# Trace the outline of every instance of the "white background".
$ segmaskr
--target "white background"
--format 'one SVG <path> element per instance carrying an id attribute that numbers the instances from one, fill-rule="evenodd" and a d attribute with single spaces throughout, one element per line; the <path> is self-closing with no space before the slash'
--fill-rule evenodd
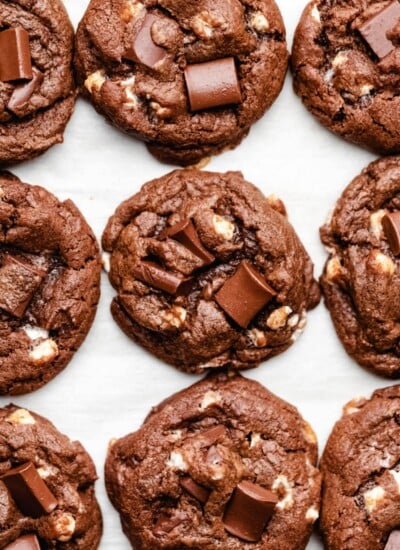
<path id="1" fill-rule="evenodd" d="M 103 273 L 102 295 L 94 325 L 86 341 L 65 371 L 45 387 L 33 394 L 12 399 L 19 405 L 30 408 L 52 420 L 60 431 L 82 442 L 96 462 L 99 478 L 97 491 L 104 517 L 104 533 L 101 550 L 127 550 L 131 547 L 120 528 L 118 515 L 110 505 L 104 490 L 103 467 L 108 441 L 137 429 L 152 405 L 200 378 L 179 372 L 148 354 L 123 335 L 112 319 L 109 306 L 113 294 L 107 278 Z M 242 170 L 246 178 L 267 194 L 276 193 L 285 201 L 290 219 L 314 261 L 316 274 L 320 274 L 326 255 L 320 242 L 318 230 L 344 187 L 374 158 L 372 154 L 336 138 L 316 122 L 293 93 L 290 74 L 282 93 L 272 108 L 252 130 L 248 138 L 235 150 L 214 158 L 206 169 L 215 171 Z M 99 238 L 109 217 L 120 202 L 137 191 L 144 182 L 167 173 L 171 168 L 153 159 L 142 144 L 112 128 L 84 101 L 79 98 L 74 114 L 65 134 L 65 143 L 56 146 L 40 158 L 15 167 L 14 172 L 26 182 L 43 185 L 62 199 L 71 198 L 81 210 Z M 366 372 L 347 356 L 337 338 L 325 306 L 321 305 L 309 315 L 309 322 L 303 335 L 288 351 L 246 374 L 262 383 L 281 397 L 296 405 L 317 432 L 321 451 L 334 422 L 340 417 L 342 405 L 355 396 L 366 395 L 391 382 Z M 289 46 L 305 0 L 279 0 L 287 29 Z M 77 0 L 64 0 L 75 27 L 83 14 L 87 3 Z M 315 534 L 307 549 L 316 550 L 323 547 Z M 0 398 L 0 406 L 6 405 L 10 399 Z"/>

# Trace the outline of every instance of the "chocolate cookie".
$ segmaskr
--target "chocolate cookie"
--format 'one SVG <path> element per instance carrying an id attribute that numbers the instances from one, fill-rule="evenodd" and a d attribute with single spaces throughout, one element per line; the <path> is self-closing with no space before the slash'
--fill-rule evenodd
<path id="1" fill-rule="evenodd" d="M 321 229 L 321 238 L 330 254 L 321 279 L 325 302 L 330 312 L 338 335 L 349 354 L 360 364 L 381 374 L 393 377 L 400 377 L 400 348 L 399 344 L 400 328 L 400 260 L 399 256 L 400 232 L 400 158 L 389 157 L 372 163 L 347 187 L 338 201 L 331 217 Z"/>
<path id="2" fill-rule="evenodd" d="M 195 164 L 203 158 L 234 147 L 246 136 L 251 126 L 270 107 L 282 88 L 288 61 L 284 25 L 278 8 L 273 0 L 141 0 L 92 0 L 77 30 L 76 68 L 82 92 L 91 99 L 96 109 L 108 118 L 119 128 L 146 142 L 151 153 L 163 161 L 184 165 Z"/>
<path id="3" fill-rule="evenodd" d="M 0 164 L 10 163 L 32 158 L 43 152 L 56 143 L 62 142 L 64 129 L 72 113 L 75 100 L 75 86 L 72 71 L 73 37 L 73 29 L 61 0 L 16 0 L 12 2 L 0 0 Z"/>
<path id="4" fill-rule="evenodd" d="M 45 549 L 97 550 L 102 531 L 101 513 L 94 492 L 94 484 L 97 478 L 95 467 L 90 457 L 79 441 L 73 442 L 60 432 L 47 420 L 36 414 L 11 404 L 0 411 L 0 548 L 7 550 L 36 550 Z"/>
<path id="5" fill-rule="evenodd" d="M 84 339 L 92 323 L 99 297 L 100 271 L 100 262 L 97 242 L 90 228 L 72 201 L 60 202 L 50 193 L 41 187 L 25 184 L 13 175 L 2 172 L 0 178 L 0 394 L 20 394 L 36 389 L 48 382 L 66 366 Z"/>
<path id="6" fill-rule="evenodd" d="M 373 392 L 371 399 L 361 398 L 353 400 L 344 407 L 343 416 L 336 424 L 330 436 L 321 461 L 321 470 L 323 477 L 323 493 L 321 519 L 320 524 L 328 550 L 395 550 L 399 548 L 400 534 L 399 506 L 400 498 L 400 386 L 394 386 Z"/>
<path id="7" fill-rule="evenodd" d="M 383 154 L 400 152 L 400 97 L 397 91 L 400 85 L 400 8 L 397 0 L 353 0 L 347 3 L 336 0 L 312 0 L 305 9 L 295 34 L 292 60 L 295 90 L 306 106 L 325 126 L 346 139 Z"/>
<path id="8" fill-rule="evenodd" d="M 253 367 L 288 348 L 302 331 L 306 323 L 306 311 L 319 302 L 319 289 L 312 276 L 313 265 L 287 218 L 276 210 L 285 211 L 282 202 L 274 196 L 267 199 L 237 171 L 224 174 L 182 169 L 147 183 L 139 193 L 122 203 L 110 219 L 103 235 L 103 248 L 111 254 L 110 280 L 118 293 L 113 300 L 111 309 L 115 320 L 129 336 L 162 359 L 185 371 L 201 372 L 203 368 L 226 366 L 237 368 Z"/>
<path id="9" fill-rule="evenodd" d="M 136 550 L 164 549 L 223 550 L 279 550 L 301 550 L 305 547 L 319 512 L 320 475 L 315 466 L 317 458 L 317 444 L 315 434 L 295 408 L 268 391 L 258 383 L 231 373 L 215 374 L 169 398 L 154 409 L 142 427 L 136 432 L 111 443 L 105 467 L 106 485 L 110 499 L 121 515 L 122 528 Z"/>

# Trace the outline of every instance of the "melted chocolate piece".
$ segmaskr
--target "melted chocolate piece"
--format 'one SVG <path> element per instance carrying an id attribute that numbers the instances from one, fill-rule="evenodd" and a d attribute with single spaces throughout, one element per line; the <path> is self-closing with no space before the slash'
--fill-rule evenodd
<path id="1" fill-rule="evenodd" d="M 382 226 L 390 247 L 394 255 L 400 255 L 400 212 L 392 212 L 394 213 L 386 214 L 382 219 Z"/>
<path id="2" fill-rule="evenodd" d="M 7 82 L 23 79 L 32 79 L 32 69 L 30 48 L 29 41 L 29 35 L 27 31 L 20 27 L 8 29 L 4 31 L 0 32 L 0 81 Z"/>
<path id="3" fill-rule="evenodd" d="M 148 67 L 153 68 L 166 57 L 166 50 L 163 48 L 158 46 L 153 42 L 151 34 L 151 28 L 158 18 L 157 16 L 150 14 L 146 14 L 140 29 L 133 39 L 131 47 L 124 53 L 124 58 L 144 65 Z"/>
<path id="4" fill-rule="evenodd" d="M 164 269 L 153 262 L 143 261 L 133 269 L 133 273 L 136 278 L 156 288 L 164 291 L 172 295 L 183 294 L 189 290 L 192 278 L 185 278 Z"/>
<path id="5" fill-rule="evenodd" d="M 213 445 L 216 441 L 226 434 L 226 430 L 225 426 L 221 425 L 218 425 L 214 427 L 204 431 L 199 434 L 199 436 L 204 442 L 204 446 L 209 446 Z"/>
<path id="6" fill-rule="evenodd" d="M 368 20 L 358 29 L 363 38 L 378 57 L 380 59 L 382 59 L 388 55 L 395 47 L 393 43 L 388 39 L 387 34 L 396 24 L 400 18 L 400 4 L 397 0 L 395 0 Z"/>
<path id="7" fill-rule="evenodd" d="M 194 481 L 191 477 L 188 476 L 181 479 L 180 484 L 187 492 L 202 504 L 206 504 L 210 494 L 210 490 L 206 488 Z"/>
<path id="8" fill-rule="evenodd" d="M 192 221 L 188 219 L 184 219 L 184 220 L 168 228 L 160 234 L 160 239 L 169 237 L 181 243 L 182 244 L 195 255 L 202 260 L 204 266 L 211 264 L 216 259 L 202 244 Z"/>
<path id="9" fill-rule="evenodd" d="M 19 109 L 27 103 L 33 94 L 39 87 L 43 80 L 43 74 L 39 71 L 33 67 L 32 75 L 33 73 L 32 79 L 28 82 L 17 86 L 14 90 L 7 105 L 7 109 L 16 114 Z"/>
<path id="10" fill-rule="evenodd" d="M 36 536 L 32 534 L 28 534 L 30 535 L 25 535 L 20 537 L 16 540 L 10 544 L 5 547 L 4 550 L 40 550 L 39 542 Z"/>
<path id="11" fill-rule="evenodd" d="M 228 58 L 197 64 L 189 65 L 185 69 L 184 74 L 188 92 L 191 112 L 215 107 L 241 103 L 242 99 L 234 58 L 230 57 Z"/>

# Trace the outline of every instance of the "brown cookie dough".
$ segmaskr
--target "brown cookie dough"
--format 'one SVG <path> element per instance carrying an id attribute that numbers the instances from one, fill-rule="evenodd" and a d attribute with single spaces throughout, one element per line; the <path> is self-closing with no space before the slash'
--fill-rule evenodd
<path id="1" fill-rule="evenodd" d="M 168 399 L 155 408 L 142 427 L 136 432 L 111 443 L 105 467 L 106 485 L 110 499 L 121 515 L 122 528 L 136 550 L 167 549 L 217 550 L 300 550 L 305 548 L 319 511 L 320 475 L 316 468 L 317 444 L 314 432 L 293 406 L 283 401 L 257 383 L 231 373 L 213 375 Z M 261 492 L 270 506 L 266 511 L 258 498 Z"/>
<path id="2" fill-rule="evenodd" d="M 76 68 L 82 92 L 90 98 L 96 109 L 121 129 L 146 142 L 151 153 L 163 161 L 183 165 L 195 164 L 203 158 L 234 147 L 246 136 L 252 124 L 261 117 L 277 97 L 283 85 L 288 59 L 283 20 L 274 0 L 194 0 L 92 0 L 77 30 Z"/>
<path id="3" fill-rule="evenodd" d="M 21 394 L 37 389 L 57 375 L 68 363 L 84 339 L 93 321 L 99 297 L 100 271 L 100 260 L 97 242 L 90 228 L 71 200 L 60 202 L 50 193 L 41 187 L 25 184 L 13 175 L 3 172 L 0 177 L 0 394 Z"/>
<path id="4" fill-rule="evenodd" d="M 89 455 L 78 441 L 72 441 L 62 434 L 46 419 L 28 410 L 11 405 L 0 409 L 0 548 L 6 548 L 21 537 L 29 535 L 32 542 L 39 543 L 42 549 L 94 550 L 98 548 L 102 530 L 101 512 L 95 496 L 94 485 L 97 478 L 95 467 Z M 33 549 L 40 546 L 28 546 Z"/>
<path id="5" fill-rule="evenodd" d="M 398 91 L 400 84 L 400 25 L 400 12 L 397 1 L 385 0 L 353 0 L 349 2 L 325 0 L 312 0 L 305 9 L 295 34 L 292 58 L 295 91 L 309 110 L 324 125 L 347 140 L 356 143 L 383 154 L 400 152 L 400 98 Z"/>
<path id="6" fill-rule="evenodd" d="M 72 26 L 61 0 L 18 0 L 12 1 L 0 0 L 0 165 L 29 159 L 41 154 L 54 144 L 62 142 L 64 129 L 72 113 L 76 95 L 72 70 L 73 40 L 74 35 Z M 27 47 L 16 52 L 12 49 L 13 37 L 4 38 L 9 31 L 16 29 L 21 36 L 18 41 L 26 39 Z M 19 63 L 25 65 L 25 72 L 19 74 L 15 70 Z M 10 71 L 5 71 L 5 65 Z"/>
<path id="7" fill-rule="evenodd" d="M 327 550 L 394 550 L 399 547 L 387 544 L 390 537 L 392 543 L 399 529 L 400 481 L 400 385 L 375 391 L 370 399 L 360 398 L 353 400 L 344 407 L 343 416 L 336 424 L 330 436 L 321 461 L 321 470 L 323 477 L 323 487 L 322 508 L 320 526 L 324 536 Z"/>
<path id="8" fill-rule="evenodd" d="M 393 243 L 388 240 L 388 234 L 384 227 L 387 220 L 400 210 L 400 158 L 388 157 L 372 163 L 347 187 L 338 201 L 329 220 L 321 229 L 321 238 L 330 253 L 321 280 L 326 305 L 331 314 L 337 333 L 348 353 L 360 364 L 380 374 L 393 377 L 400 377 L 400 349 L 399 345 L 400 327 L 400 259 Z"/>
<path id="9" fill-rule="evenodd" d="M 205 368 L 227 366 L 240 369 L 254 367 L 262 361 L 287 349 L 302 331 L 306 323 L 306 311 L 319 303 L 319 289 L 312 275 L 313 265 L 287 218 L 273 208 L 285 211 L 282 202 L 272 195 L 268 200 L 238 172 L 214 173 L 195 170 L 179 170 L 145 184 L 141 191 L 120 205 L 110 219 L 103 235 L 103 249 L 111 253 L 109 278 L 118 293 L 112 303 L 112 313 L 118 324 L 129 336 L 162 359 L 185 371 L 200 372 Z M 179 232 L 177 226 L 182 223 L 188 226 Z"/>

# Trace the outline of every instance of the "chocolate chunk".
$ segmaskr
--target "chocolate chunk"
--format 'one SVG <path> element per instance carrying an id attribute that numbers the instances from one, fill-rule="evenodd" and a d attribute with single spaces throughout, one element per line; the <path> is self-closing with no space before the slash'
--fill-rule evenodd
<path id="1" fill-rule="evenodd" d="M 0 80 L 6 82 L 23 79 L 32 79 L 32 74 L 31 55 L 29 41 L 29 35 L 27 31 L 20 27 L 8 29 L 4 31 L 0 32 Z"/>
<path id="2" fill-rule="evenodd" d="M 185 278 L 165 270 L 155 263 L 147 261 L 143 261 L 133 269 L 134 276 L 140 280 L 156 288 L 164 291 L 172 295 L 183 294 L 189 290 L 192 278 Z"/>
<path id="3" fill-rule="evenodd" d="M 35 518 L 38 518 L 45 514 L 49 514 L 56 508 L 58 503 L 55 497 L 39 475 L 33 463 L 29 462 L 8 471 L 0 477 L 0 480 L 5 484 L 17 506 L 24 515 Z"/>
<path id="4" fill-rule="evenodd" d="M 226 509 L 223 521 L 225 529 L 231 534 L 243 540 L 251 542 L 255 542 L 259 541 L 267 523 L 272 516 L 276 504 L 278 500 L 274 493 L 264 488 L 249 481 L 242 481 L 236 488 Z"/>
<path id="5" fill-rule="evenodd" d="M 154 527 L 154 531 L 155 535 L 161 536 L 165 534 L 170 532 L 184 520 L 186 516 L 182 513 L 176 512 L 176 514 L 172 516 L 166 514 L 162 514 L 158 519 Z"/>
<path id="6" fill-rule="evenodd" d="M 46 274 L 44 271 L 40 270 L 24 261 L 7 254 L 3 260 L 3 264 L 0 268 L 0 308 L 6 311 L 17 318 L 22 318 L 37 289 L 41 283 L 43 278 Z"/>
<path id="7" fill-rule="evenodd" d="M 188 92 L 191 112 L 209 108 L 239 103 L 242 101 L 241 93 L 234 58 L 230 57 L 228 58 L 197 64 L 189 65 L 185 69 L 184 74 Z"/>
<path id="8" fill-rule="evenodd" d="M 392 212 L 394 213 L 386 214 L 382 219 L 382 226 L 390 247 L 394 255 L 400 255 L 400 212 Z"/>
<path id="9" fill-rule="evenodd" d="M 384 550 L 400 550 L 400 530 L 395 530 L 393 531 L 392 531 L 389 537 L 385 547 Z"/>
<path id="10" fill-rule="evenodd" d="M 226 430 L 225 426 L 221 425 L 218 425 L 214 427 L 204 431 L 199 434 L 199 435 L 204 442 L 204 446 L 209 446 L 213 445 L 216 441 L 226 434 Z"/>
<path id="11" fill-rule="evenodd" d="M 395 47 L 393 43 L 388 39 L 387 34 L 396 24 L 400 18 L 400 4 L 397 0 L 395 0 L 368 20 L 358 29 L 363 38 L 369 45 L 376 55 L 381 59 L 387 56 Z"/>
<path id="12" fill-rule="evenodd" d="M 10 544 L 5 547 L 4 550 L 40 550 L 40 546 L 37 538 L 34 534 L 25 535 L 20 537 L 16 540 Z"/>
<path id="13" fill-rule="evenodd" d="M 30 99 L 33 94 L 43 81 L 43 74 L 39 71 L 33 67 L 32 76 L 32 80 L 17 86 L 14 90 L 6 107 L 12 112 L 16 112 Z"/>
<path id="14" fill-rule="evenodd" d="M 211 264 L 215 260 L 214 256 L 205 249 L 199 238 L 196 230 L 191 220 L 185 218 L 184 220 L 163 231 L 160 235 L 160 239 L 169 237 L 181 243 L 189 250 L 203 261 L 204 266 Z"/>
<path id="15" fill-rule="evenodd" d="M 216 301 L 233 320 L 242 327 L 246 328 L 250 322 L 257 314 L 276 294 L 276 293 L 267 283 L 260 273 L 247 261 L 242 261 L 238 268 L 233 276 L 226 280 L 224 284 L 215 297 Z"/>
<path id="16" fill-rule="evenodd" d="M 146 14 L 141 27 L 139 31 L 133 39 L 131 47 L 124 53 L 124 58 L 147 66 L 153 68 L 166 57 L 166 50 L 163 48 L 156 45 L 153 41 L 151 34 L 151 29 L 154 23 L 157 21 L 158 17 L 154 15 Z"/>
<path id="17" fill-rule="evenodd" d="M 188 476 L 181 479 L 180 484 L 187 492 L 202 504 L 206 504 L 210 494 L 210 490 L 206 488 L 194 481 L 191 477 Z"/>

